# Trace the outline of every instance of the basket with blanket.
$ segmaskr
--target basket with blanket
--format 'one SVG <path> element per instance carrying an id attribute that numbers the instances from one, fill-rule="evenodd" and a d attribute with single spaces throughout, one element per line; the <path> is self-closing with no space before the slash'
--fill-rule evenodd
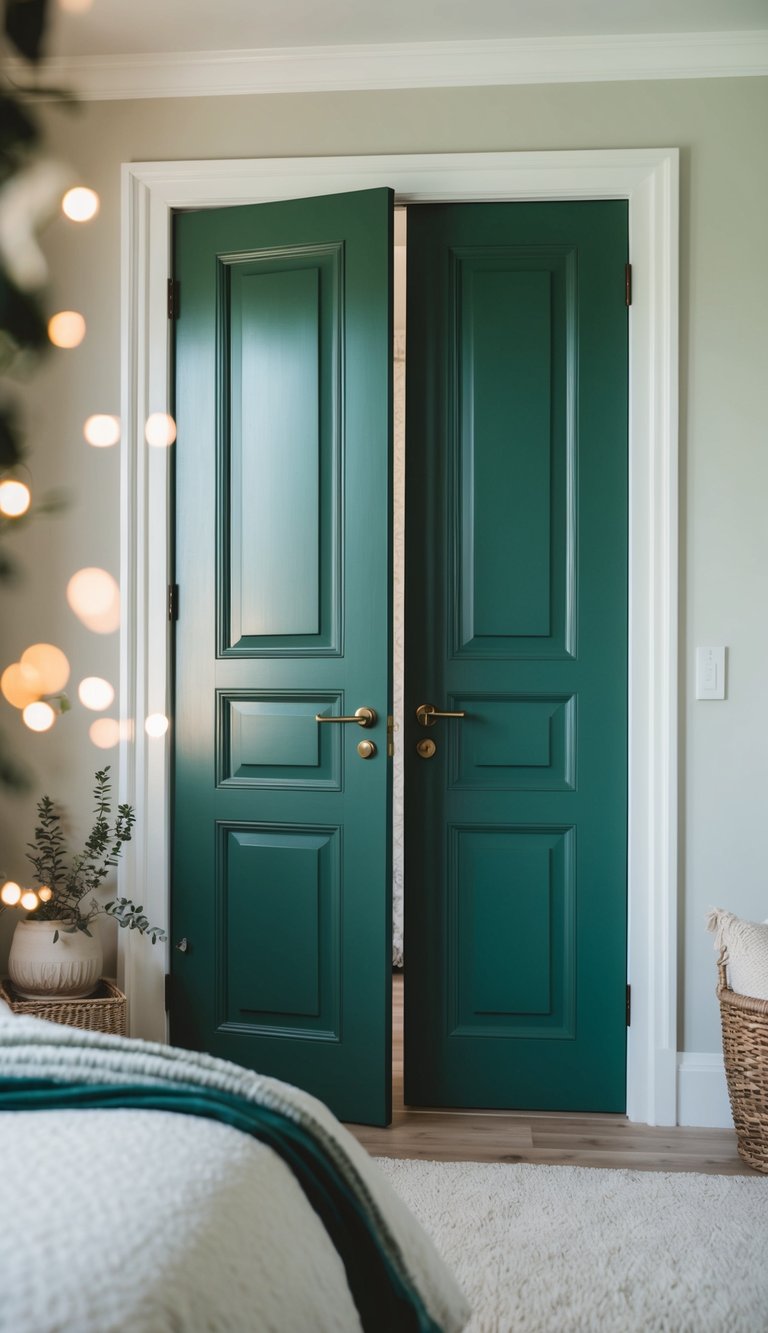
<path id="1" fill-rule="evenodd" d="M 761 924 L 742 920 L 731 913 L 716 909 L 708 917 L 708 927 L 716 935 L 715 946 L 719 951 L 717 996 L 720 1004 L 725 1070 L 740 1157 L 757 1171 L 768 1173 L 768 922 Z"/>

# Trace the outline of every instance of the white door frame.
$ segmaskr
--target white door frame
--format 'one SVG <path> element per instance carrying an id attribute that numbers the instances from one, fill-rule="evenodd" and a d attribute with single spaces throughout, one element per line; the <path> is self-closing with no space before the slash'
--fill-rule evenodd
<path id="1" fill-rule="evenodd" d="M 390 185 L 399 203 L 422 202 L 627 198 L 633 282 L 629 348 L 629 709 L 628 976 L 632 985 L 632 1023 L 628 1033 L 628 1118 L 655 1125 L 676 1123 L 677 950 L 677 670 L 678 487 L 677 436 L 678 362 L 678 149 L 629 150 L 452 154 L 135 163 L 123 165 L 122 234 L 122 408 L 124 432 L 121 478 L 121 585 L 123 604 L 120 657 L 121 724 L 120 799 L 136 806 L 136 831 L 121 870 L 121 890 L 142 902 L 151 920 L 167 924 L 169 912 L 170 820 L 170 741 L 146 736 L 142 720 L 151 713 L 170 713 L 167 595 L 170 548 L 168 451 L 144 444 L 143 424 L 150 412 L 167 410 L 170 381 L 168 296 L 172 210 L 241 204 Z M 121 951 L 121 975 L 129 995 L 131 1029 L 135 1035 L 166 1039 L 163 981 L 168 963 L 161 950 L 129 936 Z M 180 589 L 181 614 L 194 589 Z"/>

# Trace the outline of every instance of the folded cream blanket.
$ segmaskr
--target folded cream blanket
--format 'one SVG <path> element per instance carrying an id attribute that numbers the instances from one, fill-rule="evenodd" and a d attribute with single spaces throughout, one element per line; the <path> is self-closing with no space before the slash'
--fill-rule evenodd
<path id="1" fill-rule="evenodd" d="M 328 1237 L 338 1198 L 324 1215 L 290 1156 L 309 1141 L 323 1156 L 321 1190 L 338 1178 L 340 1201 L 363 1219 L 397 1284 L 412 1293 L 421 1328 L 458 1333 L 468 1318 L 467 1302 L 425 1233 L 357 1142 L 317 1099 L 277 1081 L 204 1054 L 0 1014 L 0 1088 L 13 1106 L 28 1107 L 38 1098 L 42 1110 L 9 1110 L 0 1117 L 0 1176 L 4 1215 L 16 1225 L 30 1198 L 52 1198 L 36 1225 L 33 1247 L 0 1246 L 0 1329 L 46 1333 L 75 1328 L 79 1332 L 242 1329 L 254 1333 L 373 1328 L 370 1310 L 361 1318 Z M 230 1237 L 228 1299 L 207 1302 L 205 1291 L 221 1291 L 221 1231 L 224 1212 Z M 98 1239 L 97 1285 L 85 1285 L 78 1253 Z M 198 1214 L 189 1202 L 200 1195 L 198 1176 L 208 1180 L 211 1161 L 221 1164 L 214 1173 L 226 1198 L 202 1190 L 203 1203 Z M 123 1239 L 139 1235 L 142 1243 L 133 1246 L 130 1302 L 125 1289 Z M 175 1144 L 180 1138 L 197 1145 L 181 1177 Z M 265 1127 L 290 1145 L 278 1162 Z M 229 1127 L 256 1123 L 258 1143 Z M 191 1116 L 134 1108 L 150 1105 L 185 1111 L 188 1099 Z M 156 1150 L 159 1142 L 174 1167 L 170 1180 Z M 125 1109 L 47 1109 L 52 1096 L 55 1107 L 106 1105 Z M 209 1115 L 214 1104 L 227 1124 L 191 1118 Z M 210 1246 L 200 1245 L 207 1228 L 206 1208 L 212 1217 Z M 244 1163 L 255 1187 L 242 1195 Z M 233 1218 L 230 1195 L 233 1188 L 242 1214 Z M 55 1290 L 46 1291 L 47 1274 L 56 1272 Z M 127 1160 L 133 1165 L 129 1174 L 112 1169 Z M 242 1273 L 234 1260 L 243 1240 Z M 271 1254 L 268 1281 L 261 1256 Z M 41 1242 L 42 1262 L 35 1264 L 35 1246 Z M 229 1153 L 237 1165 L 233 1173 L 225 1165 Z M 73 1177 L 68 1154 L 79 1164 Z M 351 1267 L 339 1248 L 348 1279 Z M 183 1238 L 191 1238 L 188 1263 Z"/>

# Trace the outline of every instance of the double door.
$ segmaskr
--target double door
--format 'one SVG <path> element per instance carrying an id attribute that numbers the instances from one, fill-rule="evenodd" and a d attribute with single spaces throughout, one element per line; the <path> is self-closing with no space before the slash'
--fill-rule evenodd
<path id="1" fill-rule="evenodd" d="M 624 1106 L 626 906 L 626 318 L 622 281 L 627 245 L 626 204 L 427 206 L 409 209 L 406 532 L 406 703 L 396 742 L 404 747 L 406 775 L 406 1100 L 419 1104 L 619 1110 Z M 381 191 L 182 215 L 176 219 L 175 262 L 182 295 L 176 334 L 176 556 L 181 612 L 175 638 L 173 941 L 172 1037 L 306 1087 L 347 1120 L 386 1124 L 391 1110 L 391 648 L 392 196 Z"/>

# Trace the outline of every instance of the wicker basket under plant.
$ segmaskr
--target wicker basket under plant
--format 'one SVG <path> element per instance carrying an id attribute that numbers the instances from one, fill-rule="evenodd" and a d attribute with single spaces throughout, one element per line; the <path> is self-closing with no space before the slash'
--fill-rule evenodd
<path id="1" fill-rule="evenodd" d="M 768 1174 L 768 1000 L 762 1000 L 734 993 L 728 984 L 723 952 L 718 963 L 719 980 L 717 995 L 720 1005 L 725 1069 L 739 1155 L 755 1170 Z"/>
<path id="2" fill-rule="evenodd" d="M 103 978 L 92 995 L 81 999 L 46 997 L 31 1000 L 20 998 L 9 979 L 0 981 L 0 999 L 5 1001 L 14 1013 L 67 1025 L 83 1030 L 97 1031 L 118 1035 L 126 1035 L 126 997 L 115 984 Z"/>

